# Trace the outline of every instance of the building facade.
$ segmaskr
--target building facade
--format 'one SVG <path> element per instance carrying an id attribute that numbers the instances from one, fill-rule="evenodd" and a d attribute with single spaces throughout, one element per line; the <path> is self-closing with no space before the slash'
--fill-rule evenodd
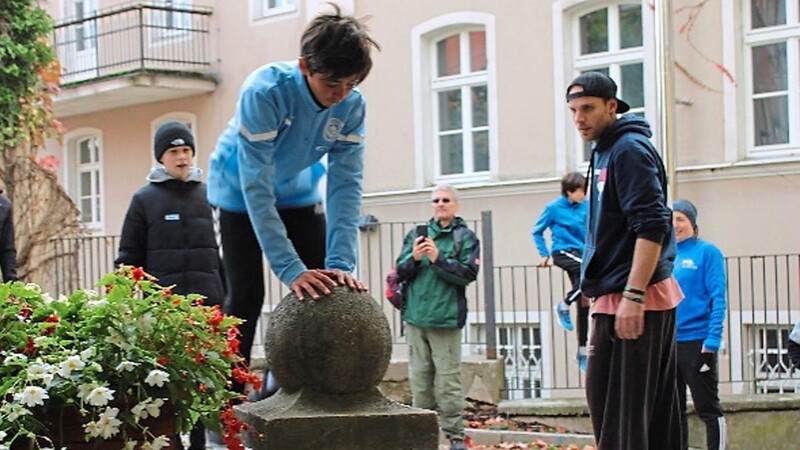
<path id="1" fill-rule="evenodd" d="M 619 82 L 621 96 L 660 133 L 657 99 L 654 1 L 625 0 L 434 0 L 420 1 L 350 0 L 337 2 L 347 12 L 364 17 L 380 46 L 371 75 L 360 87 L 368 102 L 364 213 L 373 215 L 381 224 L 420 221 L 430 216 L 429 195 L 433 185 L 446 182 L 461 188 L 461 216 L 479 220 L 482 211 L 492 211 L 494 263 L 506 267 L 534 265 L 538 258 L 529 231 L 541 209 L 560 192 L 558 180 L 566 171 L 586 171 L 589 148 L 581 142 L 571 122 L 563 94 L 570 80 L 584 70 L 603 70 Z M 53 38 L 65 70 L 63 90 L 55 109 L 68 130 L 63 146 L 53 142 L 47 149 L 60 160 L 59 178 L 80 207 L 84 224 L 94 235 L 118 234 L 131 196 L 142 183 L 153 162 L 152 140 L 155 129 L 166 120 L 185 120 L 197 133 L 197 164 L 205 169 L 218 136 L 233 113 L 240 84 L 250 72 L 266 62 L 297 58 L 299 35 L 309 19 L 327 6 L 319 0 L 165 0 L 145 5 L 114 0 L 51 0 L 45 4 L 59 25 Z M 673 26 L 676 196 L 691 199 L 698 206 L 701 234 L 731 256 L 800 254 L 795 222 L 800 205 L 800 143 L 800 5 L 797 1 L 715 0 L 704 2 L 673 0 L 671 19 Z M 550 310 L 537 306 L 522 325 L 497 331 L 499 342 L 527 342 L 540 349 L 566 345 L 564 337 L 550 331 Z M 763 346 L 780 345 L 784 327 L 800 318 L 800 296 L 795 276 L 775 297 L 788 314 L 753 316 L 748 333 L 761 333 L 760 324 L 770 327 Z M 377 293 L 392 255 L 390 251 L 358 268 Z M 740 350 L 740 360 L 768 350 L 760 347 Z M 393 245 L 365 233 L 363 244 Z M 477 337 L 483 328 L 477 311 L 472 322 Z M 756 308 L 745 298 L 740 317 Z"/>

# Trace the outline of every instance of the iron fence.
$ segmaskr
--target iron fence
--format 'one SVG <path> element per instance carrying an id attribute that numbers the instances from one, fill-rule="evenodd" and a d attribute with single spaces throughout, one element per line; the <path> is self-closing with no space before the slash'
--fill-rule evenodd
<path id="1" fill-rule="evenodd" d="M 137 3 L 100 11 L 94 14 L 64 20 L 55 26 L 52 40 L 63 69 L 62 84 L 67 85 L 122 74 L 145 71 L 193 72 L 210 67 L 209 36 L 211 9 L 201 7 L 156 5 Z"/>
<path id="2" fill-rule="evenodd" d="M 482 249 L 482 268 L 477 281 L 468 287 L 469 314 L 463 335 L 463 354 L 502 360 L 505 368 L 505 398 L 583 396 L 584 380 L 575 359 L 577 344 L 574 332 L 567 333 L 558 325 L 552 309 L 571 287 L 562 269 L 540 268 L 534 265 L 494 265 L 491 215 L 487 213 L 479 220 L 469 221 L 469 226 L 480 236 Z M 790 367 L 786 347 L 791 326 L 800 319 L 800 254 L 734 257 L 726 258 L 729 306 L 720 354 L 720 381 L 722 393 L 753 393 L 800 392 L 800 370 Z M 375 223 L 364 227 L 360 237 L 358 274 L 384 309 L 393 332 L 393 356 L 402 359 L 408 354 L 399 313 L 383 297 L 383 280 L 401 249 L 403 237 L 417 222 Z M 75 251 L 74 265 L 63 264 L 53 267 L 57 293 L 66 293 L 78 288 L 89 288 L 103 274 L 111 270 L 118 245 L 118 236 L 93 236 L 83 238 L 54 240 L 55 251 Z M 261 324 L 266 324 L 269 314 L 289 290 L 270 273 L 266 273 L 266 295 Z"/>

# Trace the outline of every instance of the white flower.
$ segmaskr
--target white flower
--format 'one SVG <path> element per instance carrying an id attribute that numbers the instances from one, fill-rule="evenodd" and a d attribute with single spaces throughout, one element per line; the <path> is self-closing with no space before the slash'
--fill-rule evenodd
<path id="1" fill-rule="evenodd" d="M 102 306 L 106 305 L 108 303 L 107 299 L 103 298 L 104 299 L 86 301 L 88 302 L 86 304 L 89 309 L 95 309 Z"/>
<path id="2" fill-rule="evenodd" d="M 34 292 L 39 293 L 41 292 L 41 287 L 34 283 L 26 283 L 25 288 Z"/>
<path id="3" fill-rule="evenodd" d="M 85 364 L 78 355 L 74 355 L 69 357 L 64 361 L 60 364 L 58 374 L 64 378 L 70 377 L 72 371 L 84 369 Z"/>
<path id="4" fill-rule="evenodd" d="M 45 365 L 37 362 L 32 364 L 28 367 L 27 374 L 27 380 L 29 381 L 34 380 L 40 378 L 49 371 L 49 368 Z"/>
<path id="5" fill-rule="evenodd" d="M 95 347 L 91 347 L 79 353 L 81 359 L 84 360 L 88 360 L 92 358 L 95 354 Z"/>
<path id="6" fill-rule="evenodd" d="M 4 431 L 0 431 L 0 441 L 6 440 L 5 439 L 8 434 Z"/>
<path id="7" fill-rule="evenodd" d="M 160 408 L 164 405 L 164 400 L 159 398 L 160 399 L 153 400 L 150 396 L 148 398 L 136 405 L 131 409 L 131 413 L 138 417 L 140 419 L 146 419 L 151 416 L 155 418 L 160 416 Z"/>
<path id="8" fill-rule="evenodd" d="M 107 439 L 115 435 L 119 432 L 119 426 L 123 423 L 116 418 L 119 412 L 119 408 L 107 408 L 100 416 L 96 423 L 98 429 L 103 438 Z"/>
<path id="9" fill-rule="evenodd" d="M 54 378 L 54 374 L 52 373 L 46 373 L 41 375 L 41 378 L 42 382 L 46 388 L 50 388 L 52 384 Z"/>
<path id="10" fill-rule="evenodd" d="M 4 360 L 4 364 L 7 364 L 12 363 L 17 360 L 26 361 L 28 357 L 23 354 L 17 353 L 10 353 Z"/>
<path id="11" fill-rule="evenodd" d="M 155 450 L 159 450 L 169 445 L 169 438 L 163 435 L 159 435 L 152 443 L 152 449 Z"/>
<path id="12" fill-rule="evenodd" d="M 98 387 L 94 384 L 83 384 L 78 387 L 78 395 L 80 398 L 85 400 L 88 396 L 91 391 L 96 387 Z"/>
<path id="13" fill-rule="evenodd" d="M 49 293 L 46 293 L 42 294 L 42 299 L 44 302 L 44 303 L 49 305 L 49 304 L 53 302 L 53 299 Z"/>
<path id="14" fill-rule="evenodd" d="M 89 437 L 95 438 L 99 436 L 101 432 L 101 431 L 97 423 L 93 421 L 90 421 L 84 425 L 85 432 L 91 436 Z"/>
<path id="15" fill-rule="evenodd" d="M 113 394 L 115 391 L 106 387 L 97 387 L 90 391 L 85 400 L 91 405 L 96 406 L 104 406 L 108 404 L 108 402 L 114 399 Z"/>
<path id="16" fill-rule="evenodd" d="M 22 393 L 18 393 L 14 395 L 15 400 L 19 401 L 29 407 L 44 405 L 44 400 L 50 397 L 47 392 L 42 387 L 35 386 L 27 386 Z"/>
<path id="17" fill-rule="evenodd" d="M 10 411 L 7 417 L 9 422 L 13 423 L 22 416 L 30 414 L 30 411 L 21 405 L 17 404 L 11 404 Z"/>
<path id="18" fill-rule="evenodd" d="M 126 440 L 124 444 L 124 450 L 134 450 L 138 442 L 134 440 Z"/>
<path id="19" fill-rule="evenodd" d="M 34 344 L 38 345 L 36 346 L 41 346 L 43 342 L 46 342 L 49 338 L 50 340 L 49 336 L 38 336 L 34 338 L 33 337 Z"/>
<path id="20" fill-rule="evenodd" d="M 169 381 L 169 375 L 167 372 L 160 370 L 157 369 L 150 371 L 145 380 L 148 385 L 153 386 L 163 387 L 164 383 Z"/>
<path id="21" fill-rule="evenodd" d="M 115 369 L 116 371 L 121 372 L 126 371 L 130 372 L 134 370 L 137 365 L 138 367 L 139 363 L 128 361 L 122 361 Z"/>
<path id="22" fill-rule="evenodd" d="M 159 450 L 169 445 L 169 438 L 163 435 L 156 437 L 152 442 L 145 441 L 141 448 L 143 450 Z"/>

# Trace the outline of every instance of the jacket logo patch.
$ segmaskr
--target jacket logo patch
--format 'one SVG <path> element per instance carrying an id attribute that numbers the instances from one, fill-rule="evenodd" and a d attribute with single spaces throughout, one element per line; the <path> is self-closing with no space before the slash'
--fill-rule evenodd
<path id="1" fill-rule="evenodd" d="M 338 139 L 344 124 L 342 120 L 335 117 L 328 118 L 328 120 L 324 128 L 323 138 L 327 141 L 332 142 Z"/>
<path id="2" fill-rule="evenodd" d="M 167 221 L 179 221 L 180 219 L 180 214 L 178 213 L 173 213 L 171 214 L 167 214 L 164 216 L 164 220 Z"/>
<path id="3" fill-rule="evenodd" d="M 685 259 L 681 261 L 681 268 L 697 270 L 698 266 L 696 265 L 692 259 Z"/>

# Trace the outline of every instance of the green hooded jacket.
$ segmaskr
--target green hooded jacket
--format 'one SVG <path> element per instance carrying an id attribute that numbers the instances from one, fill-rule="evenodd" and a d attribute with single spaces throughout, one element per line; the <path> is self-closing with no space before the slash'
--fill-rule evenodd
<path id="1" fill-rule="evenodd" d="M 443 328 L 462 328 L 466 322 L 467 308 L 465 287 L 476 279 L 480 263 L 480 243 L 475 233 L 468 229 L 465 220 L 456 216 L 447 227 L 442 228 L 436 220 L 430 219 L 428 223 L 428 236 L 432 238 L 439 251 L 437 259 L 433 263 L 425 256 L 419 261 L 414 261 L 412 254 L 416 233 L 413 228 L 405 237 L 403 247 L 396 261 L 397 272 L 402 281 L 407 281 L 406 296 L 406 306 L 402 316 L 405 322 L 418 327 Z M 454 238 L 458 238 L 460 242 L 457 246 Z"/>

